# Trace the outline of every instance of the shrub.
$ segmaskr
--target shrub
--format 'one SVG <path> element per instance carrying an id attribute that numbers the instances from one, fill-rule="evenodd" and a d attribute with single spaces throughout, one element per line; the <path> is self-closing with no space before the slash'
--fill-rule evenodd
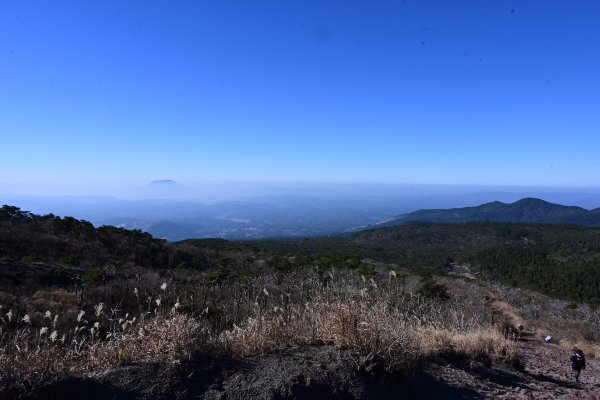
<path id="1" fill-rule="evenodd" d="M 438 284 L 432 279 L 427 279 L 418 291 L 419 294 L 427 298 L 432 299 L 444 301 L 449 299 L 450 297 L 447 286 L 443 284 Z"/>
<path id="2" fill-rule="evenodd" d="M 102 282 L 103 278 L 103 273 L 101 269 L 96 269 L 86 273 L 82 276 L 81 281 L 84 285 L 89 285 L 89 284 Z"/>
<path id="3" fill-rule="evenodd" d="M 76 257 L 72 255 L 65 255 L 59 258 L 59 263 L 63 265 L 67 265 L 71 266 L 76 265 L 77 261 L 77 257 Z"/>
<path id="4" fill-rule="evenodd" d="M 234 275 L 232 271 L 226 267 L 224 266 L 220 266 L 218 270 L 215 271 L 210 274 L 210 280 L 213 282 L 220 282 L 225 281 L 231 279 Z"/>

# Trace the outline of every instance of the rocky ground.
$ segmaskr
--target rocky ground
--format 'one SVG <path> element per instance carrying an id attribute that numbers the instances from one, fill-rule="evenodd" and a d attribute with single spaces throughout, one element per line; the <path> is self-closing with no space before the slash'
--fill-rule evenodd
<path id="1" fill-rule="evenodd" d="M 27 387 L 4 387 L 0 392 L 1 398 L 46 399 L 221 399 L 416 399 L 600 399 L 600 362 L 588 359 L 588 368 L 583 372 L 580 386 L 573 383 L 569 362 L 570 350 L 554 344 L 545 344 L 541 338 L 525 335 L 520 345 L 524 354 L 524 366 L 517 368 L 503 364 L 489 365 L 478 363 L 466 364 L 457 360 L 434 359 L 422 366 L 422 371 L 410 378 L 386 376 L 375 369 L 369 372 L 357 370 L 355 362 L 347 352 L 325 345 L 289 349 L 258 357 L 244 358 L 213 357 L 205 354 L 174 363 L 136 363 L 99 374 L 91 374 L 85 377 L 58 377 Z"/>
<path id="2" fill-rule="evenodd" d="M 579 386 L 574 383 L 569 359 L 572 354 L 571 350 L 555 344 L 545 344 L 541 338 L 529 337 L 521 343 L 526 362 L 525 375 L 526 379 L 521 383 L 521 397 L 516 398 L 545 400 L 546 399 L 600 399 L 600 361 L 588 358 L 587 367 L 582 373 Z"/>

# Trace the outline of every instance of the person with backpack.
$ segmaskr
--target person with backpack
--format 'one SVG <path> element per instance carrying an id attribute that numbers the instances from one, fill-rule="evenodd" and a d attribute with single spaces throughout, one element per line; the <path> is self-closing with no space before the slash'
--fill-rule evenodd
<path id="1" fill-rule="evenodd" d="M 576 383 L 579 384 L 579 378 L 581 370 L 586 368 L 586 361 L 583 353 L 581 349 L 576 349 L 570 359 L 575 380 Z"/>

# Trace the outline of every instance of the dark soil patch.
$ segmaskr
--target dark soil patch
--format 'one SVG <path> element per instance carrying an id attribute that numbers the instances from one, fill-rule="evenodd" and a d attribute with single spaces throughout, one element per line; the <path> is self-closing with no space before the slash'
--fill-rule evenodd
<path id="1" fill-rule="evenodd" d="M 228 400 L 255 399 L 259 400 L 290 399 L 503 399 L 600 399 L 600 379 L 596 373 L 600 368 L 600 362 L 589 359 L 589 365 L 582 375 L 582 385 L 576 385 L 571 382 L 568 350 L 555 345 L 547 345 L 540 339 L 520 342 L 525 356 L 524 368 L 518 369 L 503 363 L 489 365 L 473 362 L 468 365 L 439 358 L 423 364 L 420 372 L 410 377 L 383 375 L 376 376 L 358 368 L 352 356 L 347 352 L 331 346 L 312 346 L 287 349 L 260 356 L 244 358 L 196 354 L 192 358 L 173 362 L 141 362 L 81 377 L 63 376 L 18 386 L 5 382 L 0 388 L 0 399 L 112 399 L 116 400 L 143 399 L 199 399 Z"/>

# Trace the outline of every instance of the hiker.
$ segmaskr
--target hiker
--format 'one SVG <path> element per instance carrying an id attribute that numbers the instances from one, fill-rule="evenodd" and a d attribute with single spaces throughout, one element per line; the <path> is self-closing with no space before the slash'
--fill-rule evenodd
<path id="1" fill-rule="evenodd" d="M 551 335 L 547 335 L 544 339 L 545 342 L 547 343 L 551 343 L 553 338 Z"/>
<path id="2" fill-rule="evenodd" d="M 586 362 L 582 350 L 576 349 L 570 359 L 575 380 L 576 383 L 579 384 L 579 377 L 582 369 L 586 369 Z"/>

